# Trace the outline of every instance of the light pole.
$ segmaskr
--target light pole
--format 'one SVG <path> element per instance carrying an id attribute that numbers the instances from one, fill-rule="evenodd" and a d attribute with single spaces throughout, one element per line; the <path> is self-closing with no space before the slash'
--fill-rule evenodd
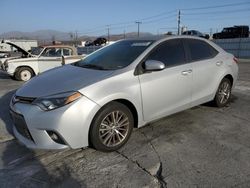
<path id="1" fill-rule="evenodd" d="M 135 22 L 138 26 L 137 38 L 138 36 L 139 38 L 140 28 L 140 24 L 142 24 L 142 22 L 137 21 Z"/>

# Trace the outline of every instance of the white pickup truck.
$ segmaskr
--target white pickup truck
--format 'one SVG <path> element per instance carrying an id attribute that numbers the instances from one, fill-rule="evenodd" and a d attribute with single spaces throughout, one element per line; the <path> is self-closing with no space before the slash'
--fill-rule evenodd
<path id="1" fill-rule="evenodd" d="M 23 81 L 27 81 L 34 76 L 39 74 L 45 71 L 62 65 L 63 64 L 67 64 L 76 62 L 84 58 L 77 54 L 77 49 L 71 46 L 61 45 L 55 45 L 38 47 L 33 51 L 31 53 L 26 51 L 18 46 L 10 42 L 6 42 L 6 43 L 15 47 L 18 51 L 22 53 L 21 57 L 7 58 L 0 58 L 0 68 L 7 72 L 11 76 L 18 80 Z"/>

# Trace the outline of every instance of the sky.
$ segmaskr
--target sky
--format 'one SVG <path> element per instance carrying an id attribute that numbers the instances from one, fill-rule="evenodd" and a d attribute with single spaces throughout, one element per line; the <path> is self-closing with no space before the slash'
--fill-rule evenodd
<path id="1" fill-rule="evenodd" d="M 109 30 L 110 34 L 133 32 L 137 32 L 137 26 L 136 21 L 141 22 L 140 27 L 140 31 L 145 32 L 150 32 L 154 34 L 160 34 L 169 31 L 177 32 L 177 14 L 180 9 L 180 22 L 181 26 L 185 26 L 189 29 L 194 29 L 207 33 L 219 31 L 224 27 L 236 25 L 250 25 L 250 0 L 169 0 L 107 0 L 103 1 L 99 0 L 20 0 L 0 0 L 0 33 L 15 31 L 31 32 L 33 31 L 51 29 L 66 32 L 76 32 L 80 35 L 105 35 Z"/>

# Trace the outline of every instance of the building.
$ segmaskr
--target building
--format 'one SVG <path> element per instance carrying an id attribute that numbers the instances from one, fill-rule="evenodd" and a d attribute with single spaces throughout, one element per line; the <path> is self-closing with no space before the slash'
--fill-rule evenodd
<path id="1" fill-rule="evenodd" d="M 4 39 L 4 41 L 7 41 L 12 43 L 22 48 L 27 51 L 31 50 L 31 48 L 36 47 L 38 47 L 38 43 L 37 40 L 24 40 L 14 39 L 6 40 Z M 0 44 L 0 51 L 5 52 L 11 52 L 17 50 L 14 47 L 7 44 L 3 42 L 3 40 L 1 40 L 2 42 Z"/>

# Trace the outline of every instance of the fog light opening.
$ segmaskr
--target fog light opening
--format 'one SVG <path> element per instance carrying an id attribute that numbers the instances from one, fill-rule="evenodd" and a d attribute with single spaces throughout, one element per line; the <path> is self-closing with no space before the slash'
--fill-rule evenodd
<path id="1" fill-rule="evenodd" d="M 61 144 L 66 145 L 62 138 L 55 132 L 53 131 L 47 131 L 48 134 L 53 141 L 59 144 Z"/>

